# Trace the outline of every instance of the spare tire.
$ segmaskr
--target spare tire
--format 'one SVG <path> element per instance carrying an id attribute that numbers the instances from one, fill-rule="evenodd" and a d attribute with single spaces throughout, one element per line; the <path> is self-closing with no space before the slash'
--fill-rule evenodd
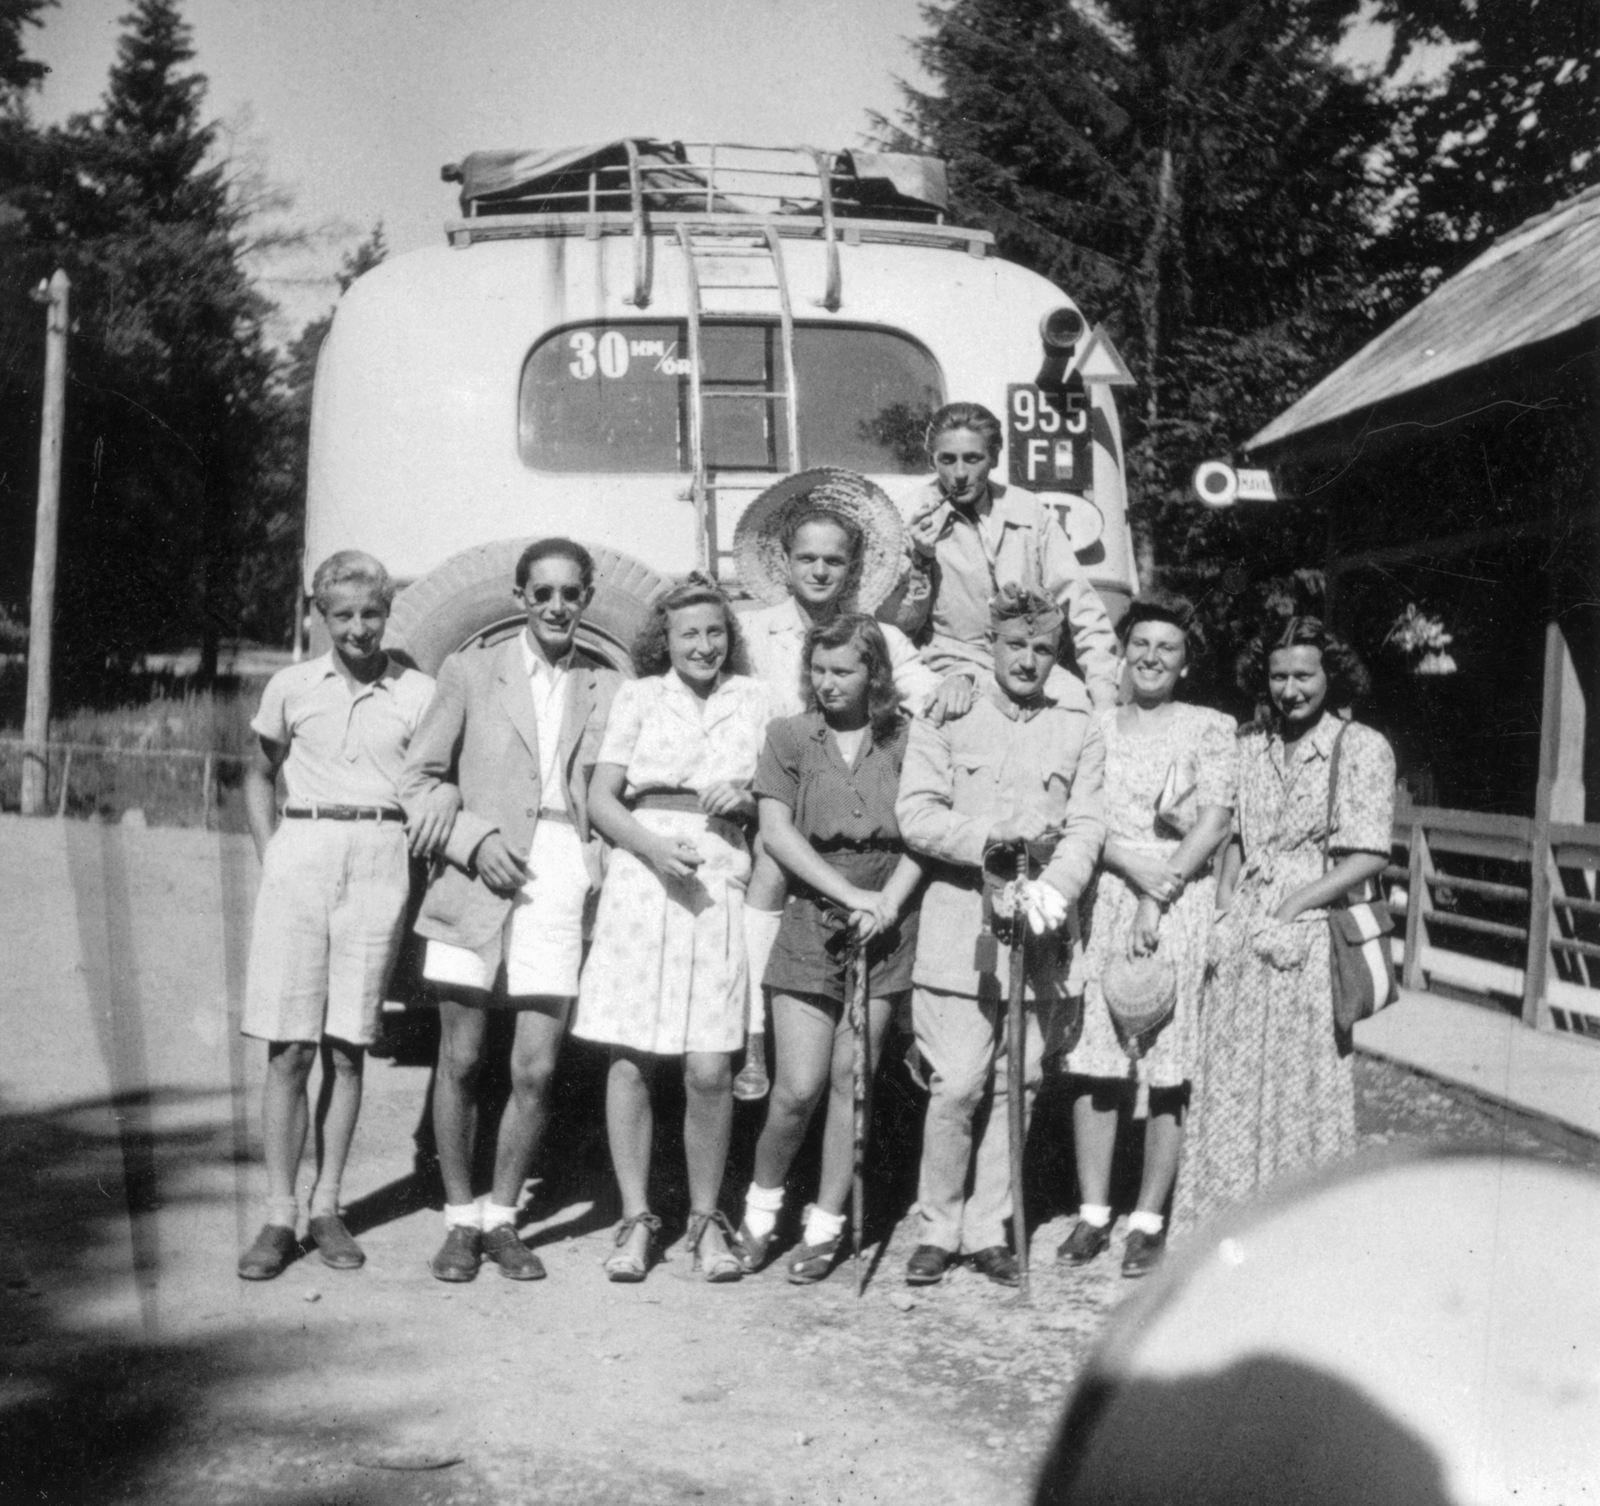
<path id="1" fill-rule="evenodd" d="M 395 599 L 385 645 L 424 672 L 436 675 L 446 656 L 472 642 L 493 642 L 511 635 L 526 618 L 511 594 L 517 560 L 533 538 L 500 540 L 460 552 L 406 587 Z M 631 647 L 656 597 L 671 587 L 671 580 L 627 555 L 605 548 L 591 547 L 595 563 L 594 597 L 579 627 L 579 641 L 616 669 L 632 676 Z"/>

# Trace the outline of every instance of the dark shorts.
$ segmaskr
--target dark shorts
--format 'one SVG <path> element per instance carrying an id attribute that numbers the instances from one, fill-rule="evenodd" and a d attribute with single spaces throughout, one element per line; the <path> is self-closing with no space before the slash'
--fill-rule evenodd
<path id="1" fill-rule="evenodd" d="M 768 988 L 784 993 L 813 995 L 843 1002 L 846 932 L 836 906 L 804 890 L 789 896 L 763 981 Z M 916 944 L 918 913 L 913 907 L 890 932 L 874 937 L 867 946 L 869 997 L 882 998 L 910 990 Z M 899 864 L 899 853 L 884 851 L 822 853 L 826 861 L 860 887 L 875 890 L 883 888 Z"/>

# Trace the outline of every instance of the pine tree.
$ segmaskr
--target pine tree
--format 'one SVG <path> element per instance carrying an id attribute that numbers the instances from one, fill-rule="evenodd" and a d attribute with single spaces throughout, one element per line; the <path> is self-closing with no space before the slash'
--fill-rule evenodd
<path id="1" fill-rule="evenodd" d="M 1002 252 L 1051 278 L 1112 332 L 1140 378 L 1140 391 L 1127 409 L 1131 510 L 1145 565 L 1177 563 L 1201 550 L 1236 554 L 1233 521 L 1200 514 L 1187 493 L 1195 461 L 1227 452 L 1282 405 L 1285 389 L 1309 385 L 1311 371 L 1368 336 L 1383 301 L 1367 283 L 1362 258 L 1380 189 L 1372 150 L 1388 136 L 1390 113 L 1376 91 L 1331 63 L 1328 51 L 1358 7 L 1357 0 L 1106 0 L 1092 10 L 1067 0 L 955 0 L 924 10 L 931 29 L 917 51 L 938 92 L 904 89 L 907 108 L 895 140 L 948 158 L 957 213 L 994 230 Z"/>
<path id="2" fill-rule="evenodd" d="M 139 0 L 127 16 L 101 108 L 47 135 L 32 216 L 39 252 L 66 265 L 74 280 L 78 329 L 73 348 L 63 512 L 61 611 L 65 663 L 79 667 L 130 661 L 149 649 L 201 642 L 203 675 L 214 673 L 219 639 L 239 620 L 238 568 L 250 527 L 260 448 L 267 442 L 272 362 L 260 329 L 266 306 L 242 267 L 240 221 L 215 152 L 215 131 L 202 117 L 206 80 L 187 68 L 194 58 L 191 36 L 174 0 Z M 120 583 L 113 607 L 104 588 L 111 577 Z"/>
<path id="3" fill-rule="evenodd" d="M 1409 91 L 1396 160 L 1406 191 L 1393 244 L 1396 261 L 1413 276 L 1416 296 L 1475 257 L 1491 239 L 1600 180 L 1600 8 L 1591 0 L 1383 0 L 1378 16 L 1395 27 L 1391 66 L 1397 68 L 1417 43 L 1448 44 L 1460 49 L 1441 83 Z"/>

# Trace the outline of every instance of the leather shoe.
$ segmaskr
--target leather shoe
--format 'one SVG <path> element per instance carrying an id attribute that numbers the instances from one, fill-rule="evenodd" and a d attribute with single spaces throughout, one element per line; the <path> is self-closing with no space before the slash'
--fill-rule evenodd
<path id="1" fill-rule="evenodd" d="M 514 1280 L 538 1280 L 546 1278 L 547 1272 L 540 1258 L 521 1241 L 512 1225 L 502 1224 L 483 1232 L 481 1246 L 483 1255 L 494 1262 L 504 1276 Z"/>
<path id="2" fill-rule="evenodd" d="M 956 1253 L 938 1245 L 923 1244 L 916 1247 L 907 1264 L 905 1277 L 907 1284 L 916 1286 L 938 1284 L 956 1260 Z"/>
<path id="3" fill-rule="evenodd" d="M 294 1230 L 286 1226 L 268 1223 L 262 1226 L 251 1246 L 240 1256 L 237 1268 L 238 1275 L 245 1280 L 270 1280 L 280 1275 L 298 1252 L 298 1242 Z"/>
<path id="4" fill-rule="evenodd" d="M 973 1268 L 996 1284 L 1008 1287 L 1019 1287 L 1021 1282 L 1020 1266 L 1018 1260 L 1005 1246 L 997 1245 L 979 1250 L 968 1257 Z"/>
<path id="5" fill-rule="evenodd" d="M 357 1269 L 365 1263 L 365 1254 L 339 1215 L 335 1214 L 310 1217 L 308 1228 L 309 1239 L 316 1246 L 323 1264 L 335 1269 Z"/>
<path id="6" fill-rule="evenodd" d="M 1164 1254 L 1166 1235 L 1165 1229 L 1152 1234 L 1136 1229 L 1129 1232 L 1125 1245 L 1121 1269 L 1124 1277 L 1134 1278 L 1146 1276 L 1159 1265 Z"/>
<path id="7" fill-rule="evenodd" d="M 1080 1219 L 1067 1237 L 1058 1248 L 1056 1259 L 1076 1265 L 1082 1265 L 1092 1260 L 1109 1247 L 1112 1235 L 1112 1221 L 1101 1228 Z"/>
<path id="8" fill-rule="evenodd" d="M 475 1279 L 479 1267 L 483 1238 L 480 1229 L 463 1225 L 450 1225 L 445 1241 L 430 1263 L 430 1269 L 435 1278 L 447 1282 L 469 1282 Z"/>

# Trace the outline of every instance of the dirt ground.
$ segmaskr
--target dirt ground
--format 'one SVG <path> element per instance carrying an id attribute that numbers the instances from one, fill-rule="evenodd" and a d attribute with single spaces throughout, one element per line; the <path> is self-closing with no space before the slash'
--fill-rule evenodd
<path id="1" fill-rule="evenodd" d="M 367 1100 L 345 1194 L 369 1262 L 359 1273 L 333 1273 L 309 1255 L 271 1284 L 240 1283 L 233 1260 L 255 1228 L 254 1130 L 260 1046 L 241 1048 L 214 1006 L 239 969 L 237 918 L 210 930 L 202 894 L 237 885 L 230 852 L 189 833 L 178 859 L 154 873 L 141 848 L 77 836 L 18 880 L 14 864 L 0 872 L 0 1043 L 0 1502 L 298 1506 L 434 1503 L 1024 1503 L 1076 1372 L 1126 1291 L 1113 1253 L 1076 1272 L 1052 1262 L 1074 1202 L 1063 1098 L 1047 1092 L 1029 1144 L 1035 1287 L 1029 1307 L 965 1270 L 930 1291 L 904 1287 L 920 1099 L 892 1059 L 880 1087 L 868 1243 L 883 1247 L 859 1301 L 848 1264 L 819 1288 L 789 1287 L 779 1265 L 736 1286 L 705 1286 L 679 1249 L 639 1287 L 610 1286 L 599 1271 L 615 1216 L 598 1115 L 601 1061 L 576 1043 L 565 1054 L 556 1116 L 522 1231 L 551 1269 L 546 1283 L 512 1284 L 490 1269 L 468 1287 L 441 1286 L 424 1269 L 443 1232 L 425 1134 L 427 1030 L 369 1068 Z M 1600 1144 L 1363 1058 L 1357 1067 L 1362 1136 L 1379 1143 L 1470 1144 L 1600 1168 Z M 662 1105 L 657 1206 L 681 1227 L 684 1205 L 670 1091 Z M 729 1198 L 746 1183 L 759 1108 L 740 1108 Z M 61 915 L 77 915 L 78 951 L 60 946 Z"/>

